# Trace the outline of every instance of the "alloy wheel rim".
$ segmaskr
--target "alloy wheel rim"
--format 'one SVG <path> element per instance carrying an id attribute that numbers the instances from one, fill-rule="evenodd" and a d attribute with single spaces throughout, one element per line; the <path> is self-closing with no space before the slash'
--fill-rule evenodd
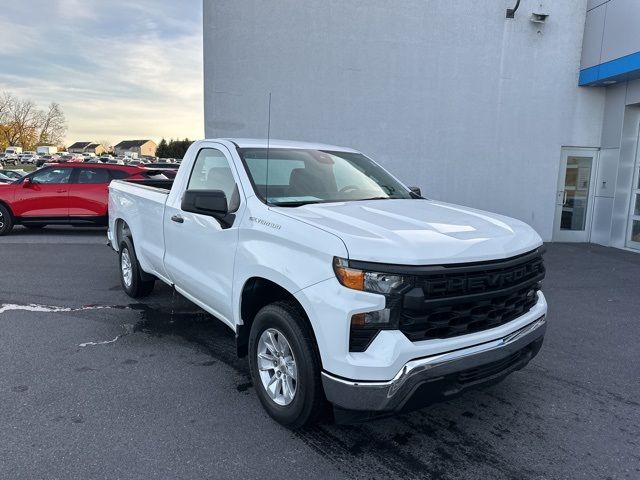
<path id="1" fill-rule="evenodd" d="M 262 333 L 258 342 L 257 355 L 257 364 L 262 385 L 270 398 L 277 404 L 283 406 L 288 405 L 294 400 L 297 388 L 297 369 L 295 357 L 285 336 L 277 329 L 269 328 Z"/>
<path id="2" fill-rule="evenodd" d="M 131 287 L 132 277 L 132 272 L 131 261 L 129 253 L 127 249 L 124 249 L 121 256 L 121 267 L 122 277 L 124 282 L 127 287 Z"/>
<path id="3" fill-rule="evenodd" d="M 4 221 L 4 215 L 1 211 L 0 213 L 0 230 L 2 230 L 3 229 L 5 224 Z"/>

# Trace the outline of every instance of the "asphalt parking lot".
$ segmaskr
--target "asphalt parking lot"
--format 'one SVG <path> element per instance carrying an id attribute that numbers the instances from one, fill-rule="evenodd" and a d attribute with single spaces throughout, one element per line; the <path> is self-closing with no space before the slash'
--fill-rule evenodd
<path id="1" fill-rule="evenodd" d="M 246 361 L 236 359 L 232 332 L 159 283 L 153 295 L 135 304 L 120 289 L 116 255 L 105 246 L 104 230 L 48 229 L 37 232 L 16 228 L 14 235 L 0 238 L 0 452 L 0 479 L 195 478 L 298 478 L 569 479 L 640 478 L 640 296 L 637 291 L 640 255 L 591 245 L 550 244 L 546 257 L 548 272 L 544 290 L 550 305 L 548 334 L 541 353 L 529 366 L 492 388 L 409 414 L 352 426 L 321 425 L 295 434 L 277 425 L 264 413 L 250 383 Z"/>

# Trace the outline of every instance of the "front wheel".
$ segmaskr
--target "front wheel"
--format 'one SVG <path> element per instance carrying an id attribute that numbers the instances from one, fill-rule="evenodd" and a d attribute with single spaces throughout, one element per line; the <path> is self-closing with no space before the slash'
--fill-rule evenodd
<path id="1" fill-rule="evenodd" d="M 121 284 L 126 294 L 133 298 L 138 298 L 146 296 L 150 294 L 154 288 L 155 280 L 144 279 L 145 275 L 141 269 L 134 250 L 133 244 L 130 238 L 126 237 L 121 241 L 119 250 L 120 270 Z"/>
<path id="2" fill-rule="evenodd" d="M 313 423 L 323 410 L 324 398 L 320 377 L 321 369 L 320 359 L 311 329 L 299 308 L 291 302 L 276 302 L 262 308 L 255 317 L 249 337 L 249 359 L 252 382 L 263 406 L 269 415 L 284 426 L 294 429 Z"/>

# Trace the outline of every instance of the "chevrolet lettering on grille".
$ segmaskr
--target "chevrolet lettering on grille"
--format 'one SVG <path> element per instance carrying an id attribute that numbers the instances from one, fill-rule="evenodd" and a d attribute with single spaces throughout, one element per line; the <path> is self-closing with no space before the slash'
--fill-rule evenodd
<path id="1" fill-rule="evenodd" d="M 423 287 L 425 294 L 429 297 L 451 294 L 458 292 L 464 292 L 487 291 L 505 288 L 516 284 L 528 278 L 543 272 L 543 263 L 540 261 L 525 264 L 506 271 L 488 272 L 463 276 L 443 278 L 432 278 L 424 280 Z"/>

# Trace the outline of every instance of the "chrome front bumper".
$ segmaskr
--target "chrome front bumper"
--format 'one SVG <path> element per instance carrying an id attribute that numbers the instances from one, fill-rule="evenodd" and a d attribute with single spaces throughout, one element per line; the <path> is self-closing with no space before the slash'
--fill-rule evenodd
<path id="1" fill-rule="evenodd" d="M 327 399 L 337 407 L 347 410 L 378 412 L 401 410 L 420 387 L 432 385 L 435 390 L 445 384 L 449 393 L 453 394 L 478 385 L 501 379 L 509 373 L 526 365 L 539 351 L 546 328 L 546 316 L 543 315 L 532 323 L 502 338 L 471 347 L 408 361 L 392 380 L 368 382 L 344 379 L 323 371 L 322 380 Z M 456 374 L 473 374 L 475 369 L 487 368 L 487 376 L 465 384 L 459 384 Z M 490 366 L 497 363 L 497 368 L 501 366 L 500 361 L 514 357 L 518 360 L 499 371 L 492 371 Z M 440 397 L 450 396 L 446 391 Z"/>

